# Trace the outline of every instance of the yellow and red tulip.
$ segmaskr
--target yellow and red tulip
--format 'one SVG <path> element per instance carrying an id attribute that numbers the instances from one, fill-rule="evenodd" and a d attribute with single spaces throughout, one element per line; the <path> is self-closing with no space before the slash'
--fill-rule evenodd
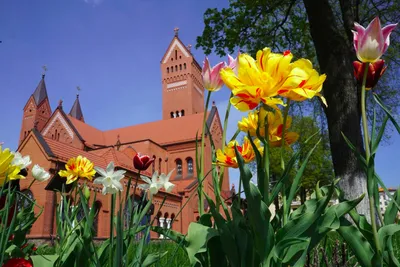
<path id="1" fill-rule="evenodd" d="M 302 101 L 313 98 L 315 96 L 319 96 L 325 105 L 327 106 L 325 98 L 320 94 L 322 87 L 323 83 L 326 78 L 325 74 L 320 75 L 313 67 L 311 62 L 306 59 L 300 59 L 292 63 L 292 68 L 284 83 L 278 92 L 279 95 L 287 98 L 294 101 Z"/>
<path id="2" fill-rule="evenodd" d="M 245 163 L 251 162 L 255 157 L 255 153 L 249 139 L 246 137 L 244 137 L 243 145 L 240 146 L 236 140 L 229 142 L 227 146 L 223 149 L 225 150 L 218 149 L 216 153 L 217 157 L 216 164 L 222 166 L 236 168 L 238 168 L 238 164 L 235 152 L 235 145 L 238 151 L 242 156 Z M 263 152 L 263 148 L 259 139 L 254 139 L 254 143 L 257 147 L 262 154 Z"/>
<path id="3" fill-rule="evenodd" d="M 85 178 L 91 181 L 92 181 L 93 177 L 96 173 L 93 163 L 85 157 L 83 157 L 79 155 L 77 158 L 70 158 L 65 166 L 66 170 L 61 170 L 58 174 L 62 177 L 66 177 L 67 181 L 66 184 L 70 184 L 77 180 L 79 178 Z"/>
<path id="4" fill-rule="evenodd" d="M 223 83 L 220 76 L 220 70 L 225 67 L 225 62 L 221 62 L 219 63 L 215 66 L 211 68 L 207 56 L 203 64 L 202 73 L 203 85 L 205 89 L 212 92 L 217 91 L 223 86 Z"/>
<path id="5" fill-rule="evenodd" d="M 288 67 L 292 58 L 290 53 L 279 54 L 271 53 L 270 48 L 265 48 L 262 50 L 258 51 L 256 60 L 247 54 L 240 54 L 238 57 L 238 70 L 237 75 L 231 68 L 225 68 L 221 70 L 221 77 L 225 84 L 232 92 L 234 96 L 231 100 L 231 103 L 238 109 L 242 111 L 246 111 L 254 109 L 262 102 L 268 105 L 283 104 L 282 100 L 278 99 L 273 99 L 273 97 L 277 96 L 277 92 L 284 81 L 289 71 Z"/>
<path id="6" fill-rule="evenodd" d="M 262 107 L 259 111 L 249 112 L 248 117 L 243 119 L 238 122 L 238 127 L 242 132 L 248 133 L 252 136 L 256 136 L 256 132 L 258 127 L 260 127 L 259 132 L 261 136 L 265 137 L 265 119 L 268 118 L 268 137 L 269 143 L 271 147 L 279 147 L 282 145 L 283 123 L 283 118 L 280 110 L 275 108 L 275 112 L 269 111 L 264 110 Z M 296 142 L 299 136 L 297 133 L 286 131 L 290 128 L 292 119 L 289 115 L 286 120 L 285 133 L 284 135 L 285 141 L 284 145 L 289 146 L 295 142 Z"/>
<path id="7" fill-rule="evenodd" d="M 364 63 L 369 62 L 371 63 L 377 61 L 386 51 L 390 43 L 390 34 L 398 24 L 390 24 L 382 28 L 378 16 L 367 26 L 366 30 L 364 27 L 357 23 L 354 24 L 356 31 L 353 31 L 353 42 L 357 57 L 360 61 Z"/>
<path id="8" fill-rule="evenodd" d="M 381 59 L 369 64 L 366 82 L 366 90 L 369 90 L 375 86 L 385 71 L 386 70 L 386 66 L 384 66 L 384 60 Z M 354 69 L 354 74 L 356 78 L 358 83 L 361 85 L 363 80 L 364 73 L 366 64 L 358 61 L 354 61 L 353 63 Z"/>

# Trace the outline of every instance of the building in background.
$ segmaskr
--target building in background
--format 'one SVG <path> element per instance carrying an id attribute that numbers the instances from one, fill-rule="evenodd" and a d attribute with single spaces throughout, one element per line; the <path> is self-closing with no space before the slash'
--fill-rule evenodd
<path id="1" fill-rule="evenodd" d="M 21 182 L 21 191 L 36 201 L 38 205 L 45 209 L 30 232 L 29 238 L 48 239 L 56 235 L 55 218 L 56 210 L 60 202 L 59 195 L 55 192 L 61 189 L 66 180 L 58 176 L 58 171 L 64 169 L 69 158 L 81 155 L 92 161 L 95 165 L 105 169 L 109 162 L 113 161 L 117 169 L 126 170 L 125 187 L 129 177 L 134 178 L 130 190 L 131 197 L 138 202 L 142 193 L 138 188 L 134 191 L 134 181 L 143 182 L 138 176 L 138 172 L 133 166 L 133 157 L 138 152 L 149 155 L 155 159 L 153 165 L 145 172 L 140 174 L 150 176 L 155 171 L 166 173 L 174 169 L 171 179 L 176 186 L 171 193 L 160 191 L 153 199 L 154 211 L 148 215 L 152 218 L 156 217 L 155 224 L 185 233 L 189 224 L 199 218 L 197 191 L 197 184 L 195 156 L 197 136 L 201 136 L 202 123 L 204 112 L 207 112 L 207 125 L 211 132 L 215 146 L 220 147 L 222 143 L 222 128 L 218 111 L 215 105 L 208 111 L 204 111 L 204 90 L 202 85 L 201 68 L 191 53 L 190 48 L 184 45 L 178 37 L 178 29 L 175 29 L 175 34 L 161 61 L 161 71 L 162 83 L 160 87 L 163 106 L 161 120 L 104 131 L 98 129 L 85 120 L 84 112 L 78 95 L 70 109 L 66 108 L 61 100 L 53 111 L 48 97 L 44 74 L 24 108 L 18 150 L 22 155 L 30 155 L 32 162 L 46 168 L 53 176 L 45 183 L 35 183 L 29 191 L 27 188 L 33 178 L 29 176 Z M 97 193 L 96 207 L 99 211 L 95 226 L 98 238 L 105 238 L 109 236 L 109 228 L 111 197 L 101 195 L 101 186 L 89 183 L 90 190 Z M 205 174 L 211 167 L 211 150 L 208 139 L 205 143 Z M 204 191 L 214 197 L 211 175 L 204 180 Z M 223 196 L 230 197 L 228 172 L 226 171 L 223 186 Z M 140 101 L 140 96 L 133 96 L 133 101 Z M 151 233 L 152 238 L 160 238 L 156 233 Z M 166 198 L 164 205 L 159 209 L 164 197 Z M 189 203 L 183 208 L 185 202 Z M 196 195 L 189 199 L 192 194 Z"/>

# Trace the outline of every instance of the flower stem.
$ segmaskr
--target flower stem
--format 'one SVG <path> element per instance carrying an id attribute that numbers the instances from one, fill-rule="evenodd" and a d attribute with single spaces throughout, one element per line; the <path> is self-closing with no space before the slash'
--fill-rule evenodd
<path id="1" fill-rule="evenodd" d="M 37 179 L 33 179 L 30 184 L 29 183 L 28 190 L 29 190 L 33 184 L 36 180 Z"/>
<path id="2" fill-rule="evenodd" d="M 231 107 L 231 103 L 230 100 L 233 96 L 233 94 L 232 92 L 229 98 L 225 116 L 223 129 L 222 140 L 222 145 L 221 149 L 223 152 L 226 144 L 226 135 L 228 124 L 228 120 Z M 225 167 L 221 165 L 221 169 L 219 183 L 219 189 L 221 192 L 222 188 L 222 187 L 224 176 Z"/>
<path id="3" fill-rule="evenodd" d="M 208 91 L 206 102 L 203 119 L 203 124 L 201 142 L 201 163 L 200 174 L 198 178 L 198 189 L 199 207 L 199 212 L 200 216 L 203 215 L 204 211 L 203 194 L 202 192 L 203 188 L 202 184 L 204 172 L 204 158 L 205 160 L 204 153 L 204 146 L 205 142 L 204 137 L 205 139 L 206 123 L 208 110 L 209 100 L 210 102 L 211 91 Z"/>
<path id="4" fill-rule="evenodd" d="M 109 256 L 109 266 L 113 266 L 113 259 L 114 235 L 113 231 L 114 231 L 113 226 L 114 218 L 115 202 L 116 198 L 115 194 L 112 194 L 111 203 L 110 223 L 110 237 Z"/>
<path id="5" fill-rule="evenodd" d="M 287 99 L 286 106 L 284 110 L 283 118 L 282 137 L 281 149 L 280 153 L 281 161 L 281 166 L 283 172 L 285 169 L 284 153 L 285 145 L 285 140 L 286 124 L 289 110 L 290 106 L 290 99 Z M 282 192 L 283 212 L 283 226 L 286 225 L 287 221 L 288 209 L 288 205 L 286 197 L 286 186 L 287 185 L 283 184 L 282 188 Z"/>
<path id="6" fill-rule="evenodd" d="M 366 114 L 366 83 L 368 72 L 370 62 L 366 62 L 368 63 L 364 63 L 364 68 L 365 66 L 362 85 L 361 92 L 361 101 L 362 123 L 363 127 L 364 143 L 366 159 L 367 168 L 369 164 L 370 154 L 369 140 L 368 125 Z M 374 197 L 369 193 L 374 193 L 369 191 L 371 190 L 367 190 L 369 197 L 369 201 L 370 215 L 371 223 L 374 239 L 375 244 L 378 254 L 381 255 L 381 249 L 377 231 L 377 227 L 375 217 L 376 212 L 375 209 Z M 370 177 L 367 177 L 367 183 L 371 181 Z"/>
<path id="7" fill-rule="evenodd" d="M 265 178 L 263 191 L 264 195 L 262 196 L 265 204 L 269 202 L 269 194 L 270 176 L 269 172 L 270 168 L 269 153 L 269 134 L 268 115 L 265 120 L 264 131 L 264 136 L 263 143 L 264 147 L 263 156 L 263 163 Z M 267 110 L 268 106 L 264 105 L 260 108 L 262 109 L 263 108 Z"/>

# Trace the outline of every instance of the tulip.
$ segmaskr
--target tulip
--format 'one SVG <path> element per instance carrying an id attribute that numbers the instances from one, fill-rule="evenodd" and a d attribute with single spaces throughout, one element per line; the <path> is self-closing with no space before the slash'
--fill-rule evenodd
<path id="1" fill-rule="evenodd" d="M 202 74 L 203 84 L 205 89 L 212 92 L 217 91 L 223 86 L 223 82 L 220 76 L 220 70 L 225 67 L 225 63 L 223 62 L 218 63 L 217 65 L 211 68 L 209 63 L 208 58 L 206 58 L 203 64 Z"/>
<path id="2" fill-rule="evenodd" d="M 151 158 L 147 155 L 142 155 L 139 153 L 135 155 L 133 161 L 134 167 L 138 170 L 142 171 L 147 170 L 150 165 L 154 162 L 154 158 Z"/>
<path id="3" fill-rule="evenodd" d="M 35 180 L 40 181 L 45 181 L 49 179 L 50 178 L 50 174 L 41 167 L 38 165 L 36 163 L 32 169 L 32 174 Z"/>
<path id="4" fill-rule="evenodd" d="M 368 72 L 366 82 L 366 90 L 370 90 L 371 88 L 375 87 L 378 81 L 385 71 L 387 67 L 385 66 L 384 65 L 384 60 L 379 60 L 373 63 L 369 64 Z M 360 85 L 362 84 L 365 67 L 366 64 L 362 63 L 358 61 L 354 61 L 353 63 L 354 69 L 354 74 L 357 80 Z"/>
<path id="5" fill-rule="evenodd" d="M 356 31 L 353 31 L 353 36 L 354 46 L 357 56 L 360 61 L 364 63 L 369 62 L 374 62 L 378 60 L 386 51 L 390 43 L 390 34 L 398 24 L 391 24 L 381 28 L 380 20 L 377 16 L 368 26 L 366 29 L 358 23 L 354 23 Z"/>
<path id="6" fill-rule="evenodd" d="M 16 267 L 14 266 L 21 267 L 33 267 L 33 265 L 30 261 L 23 258 L 11 258 L 13 259 L 9 259 L 3 266 L 4 267 Z"/>
<path id="7" fill-rule="evenodd" d="M 65 166 L 66 170 L 63 170 L 59 171 L 59 175 L 66 178 L 67 179 L 66 184 L 70 184 L 77 180 L 79 178 L 85 178 L 91 181 L 92 181 L 93 177 L 96 173 L 93 163 L 85 157 L 83 157 L 79 155 L 77 158 L 70 158 Z"/>
<path id="8" fill-rule="evenodd" d="M 227 67 L 233 70 L 237 76 L 238 70 L 238 68 L 237 64 L 238 58 L 234 58 L 230 55 L 228 55 L 228 63 L 226 67 Z M 240 53 L 240 51 L 238 55 L 239 57 Z"/>

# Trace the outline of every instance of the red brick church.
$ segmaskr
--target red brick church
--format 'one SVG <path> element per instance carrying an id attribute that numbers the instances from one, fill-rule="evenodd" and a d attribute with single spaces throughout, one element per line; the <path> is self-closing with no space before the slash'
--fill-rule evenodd
<path id="1" fill-rule="evenodd" d="M 163 106 L 161 120 L 104 131 L 89 124 L 84 118 L 84 103 L 80 104 L 79 95 L 73 104 L 68 106 L 61 101 L 53 111 L 48 97 L 44 74 L 24 107 L 18 151 L 25 155 L 30 155 L 33 163 L 46 168 L 52 176 L 49 180 L 43 183 L 35 183 L 30 190 L 26 189 L 33 178 L 29 176 L 25 180 L 21 180 L 21 191 L 37 201 L 38 205 L 44 208 L 43 213 L 35 224 L 30 233 L 30 238 L 47 240 L 56 235 L 55 216 L 61 194 L 55 193 L 66 180 L 58 176 L 58 171 L 63 169 L 68 159 L 80 155 L 87 157 L 97 166 L 105 168 L 110 161 L 114 162 L 117 169 L 126 170 L 125 187 L 129 176 L 134 178 L 129 193 L 139 199 L 141 192 L 138 187 L 134 193 L 134 182 L 138 177 L 138 172 L 133 166 L 133 156 L 139 152 L 156 158 L 153 164 L 144 174 L 150 177 L 155 170 L 166 173 L 175 168 L 171 178 L 176 185 L 171 194 L 161 190 L 153 199 L 154 211 L 150 216 L 152 220 L 156 216 L 155 224 L 185 233 L 190 223 L 197 220 L 199 215 L 198 207 L 196 170 L 195 161 L 196 133 L 201 134 L 203 115 L 207 112 L 207 123 L 216 146 L 220 148 L 222 140 L 222 127 L 218 111 L 214 104 L 210 111 L 204 110 L 204 92 L 201 75 L 201 67 L 191 53 L 190 46 L 185 46 L 178 37 L 178 31 L 175 29 L 175 35 L 160 62 L 162 82 L 160 88 Z M 96 226 L 97 237 L 101 239 L 109 236 L 110 196 L 101 194 L 101 186 L 90 183 L 90 190 L 97 193 L 97 202 L 99 210 Z M 205 141 L 205 174 L 211 167 L 211 154 L 209 140 Z M 213 184 L 210 176 L 204 180 L 204 190 L 213 197 Z M 223 194 L 229 197 L 229 177 L 226 171 L 223 186 Z M 158 213 L 159 207 L 165 195 L 167 199 Z M 151 233 L 152 238 L 161 238 L 155 233 Z M 189 201 L 181 213 L 179 212 L 187 201 Z M 192 193 L 196 195 L 188 200 Z M 139 178 L 138 183 L 144 182 Z"/>

